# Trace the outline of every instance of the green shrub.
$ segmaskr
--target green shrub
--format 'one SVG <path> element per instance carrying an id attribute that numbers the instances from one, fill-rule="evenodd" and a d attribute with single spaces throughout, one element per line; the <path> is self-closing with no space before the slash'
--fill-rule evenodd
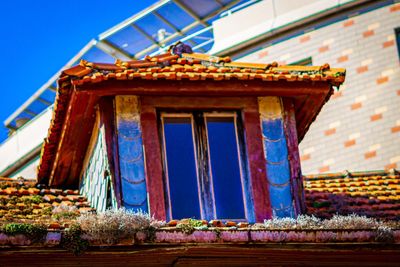
<path id="1" fill-rule="evenodd" d="M 187 234 L 191 234 L 196 230 L 204 226 L 202 221 L 190 218 L 191 219 L 186 219 L 182 220 L 177 224 L 176 228 Z"/>
<path id="2" fill-rule="evenodd" d="M 22 223 L 8 223 L 10 224 L 5 224 L 2 228 L 2 232 L 6 233 L 5 234 L 14 236 L 20 234 L 27 236 L 32 242 L 39 242 L 43 241 L 47 233 L 47 228 L 43 225 L 34 224 Z"/>
<path id="3" fill-rule="evenodd" d="M 58 221 L 65 219 L 67 219 L 68 220 L 77 218 L 79 215 L 78 213 L 74 212 L 70 212 L 66 211 L 68 212 L 63 212 L 57 213 L 52 215 L 52 217 Z"/>
<path id="4" fill-rule="evenodd" d="M 65 231 L 62 237 L 61 242 L 61 246 L 66 249 L 70 251 L 76 255 L 78 255 L 82 253 L 86 250 L 89 245 L 88 241 L 82 238 L 83 232 L 81 228 L 78 224 L 73 224 L 72 226 Z"/>

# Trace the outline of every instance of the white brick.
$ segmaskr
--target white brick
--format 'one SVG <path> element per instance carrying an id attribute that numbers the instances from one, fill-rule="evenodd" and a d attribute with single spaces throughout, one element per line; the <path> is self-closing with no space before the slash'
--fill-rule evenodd
<path id="1" fill-rule="evenodd" d="M 335 163 L 335 160 L 332 158 L 326 160 L 324 160 L 323 163 L 324 166 L 331 165 Z"/>
<path id="2" fill-rule="evenodd" d="M 333 38 L 332 38 L 325 40 L 323 43 L 323 45 L 329 45 L 333 43 L 335 39 Z"/>
<path id="3" fill-rule="evenodd" d="M 335 128 L 341 125 L 341 122 L 340 121 L 336 121 L 334 122 L 329 124 L 329 128 L 332 129 L 330 128 Z"/>
<path id="4" fill-rule="evenodd" d="M 390 163 L 396 163 L 400 162 L 400 155 L 395 157 L 390 158 Z"/>
<path id="5" fill-rule="evenodd" d="M 284 61 L 289 59 L 290 57 L 291 59 L 291 55 L 292 54 L 288 53 L 283 55 L 279 58 L 280 61 Z"/>
<path id="6" fill-rule="evenodd" d="M 396 35 L 392 34 L 387 36 L 387 40 L 390 41 L 395 40 L 395 36 Z"/>
<path id="7" fill-rule="evenodd" d="M 392 69 L 388 69 L 386 70 L 381 72 L 381 76 L 389 76 L 393 74 L 394 72 L 394 70 Z"/>
<path id="8" fill-rule="evenodd" d="M 369 147 L 369 151 L 373 151 L 377 150 L 381 148 L 381 144 L 375 144 Z"/>
<path id="9" fill-rule="evenodd" d="M 354 133 L 349 135 L 349 140 L 356 139 L 360 137 L 362 135 L 358 132 Z"/>
<path id="10" fill-rule="evenodd" d="M 373 59 L 371 58 L 368 59 L 364 60 L 361 62 L 361 63 L 362 66 L 371 65 L 369 64 L 373 63 Z"/>
<path id="11" fill-rule="evenodd" d="M 367 96 L 366 95 L 362 95 L 357 97 L 356 97 L 354 102 L 358 103 L 356 102 L 362 102 L 366 100 L 367 100 Z"/>
<path id="12" fill-rule="evenodd" d="M 314 147 L 310 147 L 308 148 L 307 148 L 303 150 L 303 154 L 310 154 L 314 152 L 315 150 L 315 148 Z"/>
<path id="13" fill-rule="evenodd" d="M 387 106 L 382 106 L 382 107 L 375 109 L 375 113 L 378 114 L 383 113 L 387 111 Z"/>
<path id="14" fill-rule="evenodd" d="M 380 27 L 380 23 L 378 22 L 371 24 L 368 26 L 368 30 L 374 30 Z"/>

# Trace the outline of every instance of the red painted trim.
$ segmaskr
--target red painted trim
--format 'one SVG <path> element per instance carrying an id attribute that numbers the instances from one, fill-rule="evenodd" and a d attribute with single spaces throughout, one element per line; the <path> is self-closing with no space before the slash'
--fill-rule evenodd
<path id="1" fill-rule="evenodd" d="M 155 107 L 147 104 L 141 100 L 141 119 L 142 135 L 145 155 L 146 177 L 146 181 L 149 200 L 149 213 L 159 220 L 167 220 L 166 212 L 165 197 L 164 192 L 162 163 L 160 139 L 158 135 L 157 116 Z"/>
<path id="2" fill-rule="evenodd" d="M 156 214 L 156 218 L 165 219 L 165 202 L 164 197 L 162 161 L 160 139 L 158 135 L 157 119 L 156 108 L 196 109 L 242 109 L 243 121 L 245 132 L 245 140 L 248 159 L 247 159 L 250 172 L 250 178 L 255 215 L 256 221 L 261 223 L 264 219 L 272 217 L 272 212 L 270 208 L 268 185 L 266 177 L 266 164 L 263 151 L 262 136 L 257 98 L 253 97 L 198 97 L 194 98 L 186 97 L 141 97 L 141 121 L 143 133 L 143 140 L 145 148 L 147 174 L 151 212 Z M 157 206 L 157 210 L 153 209 Z"/>
<path id="3" fill-rule="evenodd" d="M 121 179 L 120 174 L 119 162 L 118 143 L 118 138 L 116 134 L 115 125 L 115 110 L 114 97 L 106 97 L 99 100 L 100 122 L 100 126 L 104 125 L 105 129 L 105 136 L 107 156 L 113 184 L 114 191 L 116 198 L 118 207 L 122 207 Z"/>
<path id="4" fill-rule="evenodd" d="M 315 94 L 307 96 L 303 102 L 299 106 L 297 100 L 294 101 L 297 126 L 298 139 L 300 143 L 301 141 L 308 130 L 310 126 L 316 118 L 323 106 L 329 99 L 333 92 L 333 89 L 328 85 L 324 85 L 325 89 L 323 93 Z"/>
<path id="5" fill-rule="evenodd" d="M 85 84 L 76 88 L 81 92 L 93 93 L 97 95 L 130 95 L 187 96 L 192 96 L 196 95 L 201 96 L 290 96 L 292 97 L 301 95 L 326 93 L 328 82 L 319 81 L 311 82 L 287 81 L 265 82 L 257 80 L 243 81 L 238 80 L 218 81 L 172 81 L 158 80 L 152 81 L 150 86 L 149 81 L 143 80 L 128 80 L 126 81 L 110 80 L 99 83 Z"/>
<path id="6" fill-rule="evenodd" d="M 264 219 L 268 219 L 272 217 L 272 213 L 269 192 L 269 187 L 266 174 L 266 162 L 263 149 L 263 141 L 260 120 L 260 115 L 258 109 L 258 102 L 255 102 L 253 109 L 245 110 L 243 114 L 244 120 L 245 137 L 246 143 L 249 169 L 250 169 L 253 199 L 256 222 L 263 222 Z"/>
<path id="7" fill-rule="evenodd" d="M 61 135 L 61 140 L 57 151 L 55 164 L 53 166 L 53 170 L 50 177 L 50 186 L 58 186 L 66 188 L 78 188 L 79 177 L 82 167 L 84 159 L 90 140 L 95 120 L 95 106 L 98 100 L 98 98 L 94 95 L 84 94 L 73 92 L 71 105 L 75 107 L 74 109 L 70 109 Z"/>
<path id="8" fill-rule="evenodd" d="M 290 166 L 292 195 L 294 199 L 294 204 L 296 216 L 306 212 L 305 198 L 304 194 L 302 173 L 301 172 L 301 165 L 298 144 L 296 125 L 295 112 L 293 103 L 292 99 L 287 98 L 283 98 L 284 118 L 284 125 L 285 133 L 287 141 L 288 153 L 288 157 Z"/>

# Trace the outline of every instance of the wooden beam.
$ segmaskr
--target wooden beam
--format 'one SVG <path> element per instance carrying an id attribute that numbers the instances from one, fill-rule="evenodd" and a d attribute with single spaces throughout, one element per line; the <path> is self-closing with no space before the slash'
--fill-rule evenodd
<path id="1" fill-rule="evenodd" d="M 63 130 L 55 157 L 50 178 L 50 186 L 61 186 L 66 188 L 71 187 L 78 187 L 79 175 L 81 170 L 88 144 L 89 143 L 95 119 L 95 105 L 98 101 L 98 97 L 89 94 L 73 92 L 71 98 L 70 107 L 72 106 L 75 108 L 70 109 L 63 125 Z"/>
<path id="2" fill-rule="evenodd" d="M 156 80 L 150 81 L 139 79 L 133 80 L 109 80 L 98 83 L 90 83 L 79 86 L 77 90 L 102 96 L 111 95 L 161 95 L 184 96 L 263 96 L 287 96 L 291 97 L 303 95 L 310 95 L 323 93 L 327 94 L 330 91 L 325 82 L 289 82 L 285 81 L 267 82 L 256 80 L 248 80 L 242 81 L 238 80 L 218 81 L 213 80 L 199 81 L 182 80 L 180 81 L 174 80 L 170 81 L 166 80 Z"/>
<path id="3" fill-rule="evenodd" d="M 157 117 L 156 108 L 152 105 L 150 105 L 141 99 L 141 115 L 140 113 L 142 127 L 143 143 L 145 148 L 146 168 L 146 183 L 148 188 L 149 198 L 149 213 L 159 220 L 167 220 L 164 187 L 162 162 L 160 138 L 158 134 Z"/>
<path id="4" fill-rule="evenodd" d="M 266 161 L 264 155 L 260 122 L 260 116 L 257 101 L 254 108 L 245 110 L 243 115 L 244 119 L 245 138 L 247 151 L 248 162 L 250 173 L 252 188 L 252 195 L 254 203 L 255 218 L 256 222 L 261 222 L 272 217 L 272 213 L 268 181 L 267 183 L 266 168 Z"/>
<path id="5" fill-rule="evenodd" d="M 112 179 L 113 187 L 115 194 L 117 202 L 118 208 L 122 207 L 121 181 L 120 173 L 118 147 L 118 142 L 116 133 L 115 118 L 115 106 L 113 97 L 108 97 L 100 99 L 99 103 L 100 123 L 100 127 L 104 125 L 105 133 L 105 138 L 108 163 L 110 170 Z"/>
<path id="6" fill-rule="evenodd" d="M 307 98 L 307 100 L 302 103 L 302 106 L 295 106 L 296 119 L 297 125 L 298 140 L 300 143 L 305 134 L 312 123 L 322 108 L 325 103 L 329 98 L 329 96 L 333 93 L 333 89 L 327 84 L 324 85 L 325 90 L 320 91 L 320 93 L 311 95 Z M 294 103 L 296 104 L 296 100 Z"/>
<path id="7" fill-rule="evenodd" d="M 301 169 L 301 164 L 300 160 L 298 143 L 295 114 L 295 111 L 292 99 L 288 98 L 283 98 L 284 118 L 285 133 L 287 141 L 288 153 L 289 162 L 290 166 L 291 179 L 292 193 L 294 201 L 295 215 L 297 216 L 306 212 L 306 208 L 304 192 L 303 185 L 303 179 Z"/>

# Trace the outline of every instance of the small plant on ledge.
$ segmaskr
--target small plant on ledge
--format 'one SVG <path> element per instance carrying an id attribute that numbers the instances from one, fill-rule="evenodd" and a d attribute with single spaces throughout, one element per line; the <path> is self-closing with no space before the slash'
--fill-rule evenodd
<path id="1" fill-rule="evenodd" d="M 44 225 L 40 224 L 20 223 L 10 223 L 3 225 L 0 230 L 3 233 L 10 236 L 23 235 L 27 238 L 34 243 L 40 242 L 44 241 L 45 238 L 47 233 L 47 229 Z"/>
<path id="2" fill-rule="evenodd" d="M 163 223 L 156 220 L 147 214 L 140 211 L 138 212 L 132 212 L 123 208 L 116 210 L 109 210 L 95 214 L 96 213 L 87 213 L 83 214 L 77 218 L 77 223 L 85 234 L 87 239 L 95 241 L 99 243 L 109 245 L 118 243 L 122 240 L 127 239 L 133 239 L 135 234 L 139 231 L 153 233 L 153 230 L 163 225 Z M 155 234 L 151 234 L 146 238 L 149 238 Z"/>

